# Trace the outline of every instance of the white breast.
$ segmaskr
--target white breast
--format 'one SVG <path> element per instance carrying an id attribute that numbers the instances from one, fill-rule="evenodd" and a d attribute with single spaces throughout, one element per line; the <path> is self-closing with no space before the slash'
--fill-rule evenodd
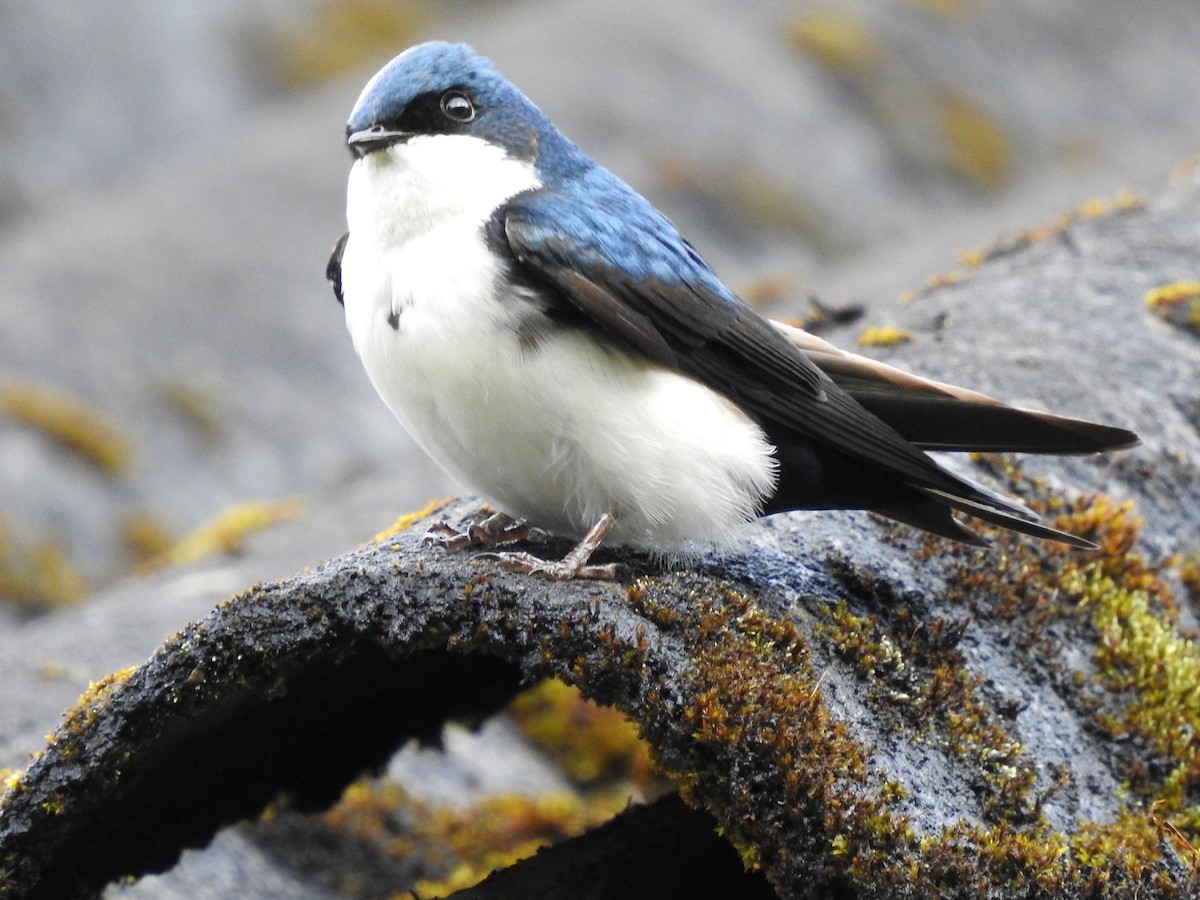
<path id="1" fill-rule="evenodd" d="M 346 320 L 356 349 L 377 391 L 419 444 L 451 474 L 507 512 L 559 533 L 580 536 L 606 511 L 618 517 L 611 539 L 671 551 L 690 540 L 726 542 L 739 524 L 753 517 L 775 485 L 775 462 L 763 432 L 729 401 L 694 381 L 609 350 L 585 334 L 569 330 L 551 331 L 530 348 L 514 330 L 529 309 L 530 300 L 498 289 L 502 271 L 483 241 L 482 227 L 495 208 L 515 194 L 541 185 L 533 168 L 472 137 L 420 137 L 356 161 L 350 176 L 348 215 L 351 236 L 342 259 Z"/>

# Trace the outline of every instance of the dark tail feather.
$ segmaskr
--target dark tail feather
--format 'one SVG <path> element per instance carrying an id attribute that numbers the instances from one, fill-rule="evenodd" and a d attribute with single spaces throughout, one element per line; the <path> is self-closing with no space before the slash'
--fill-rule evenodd
<path id="1" fill-rule="evenodd" d="M 927 394 L 912 394 L 850 389 L 852 397 L 914 444 L 924 449 L 963 451 L 1062 454 L 1089 454 L 1136 445 L 1140 441 L 1132 431 L 1081 420 L 1012 407 L 998 403 Z"/>
<path id="2" fill-rule="evenodd" d="M 1086 454 L 1135 446 L 1140 439 L 1129 430 L 1013 407 L 978 392 L 914 375 L 872 359 L 843 351 L 811 333 L 777 322 L 775 326 L 841 390 L 910 444 L 922 450 Z M 953 509 L 1016 532 L 1082 549 L 1095 549 L 1092 542 L 1038 523 L 1037 514 L 1016 502 L 938 467 L 939 478 L 925 477 L 911 466 L 891 466 L 850 450 L 831 454 L 808 444 L 794 449 L 772 435 L 781 463 L 780 488 L 766 512 L 806 506 L 830 508 L 867 507 L 883 515 L 957 541 L 978 545 L 987 543 L 954 518 Z"/>
<path id="3" fill-rule="evenodd" d="M 954 541 L 976 546 L 990 546 L 990 542 L 965 526 L 950 513 L 952 508 L 991 524 L 1040 539 L 1064 544 L 1078 549 L 1095 550 L 1097 545 L 1077 536 L 1010 513 L 1004 512 L 974 502 L 936 492 L 936 497 L 925 496 L 899 507 L 873 509 L 876 513 L 925 530 Z"/>
<path id="4" fill-rule="evenodd" d="M 1092 542 L 1069 533 L 1040 524 L 1035 514 L 1023 507 L 1008 503 L 1004 503 L 1005 509 L 998 509 L 994 506 L 947 494 L 936 490 L 930 492 L 938 499 L 955 509 L 995 525 L 1035 537 L 1068 545 L 1079 549 L 1094 550 L 1098 546 Z"/>
<path id="5" fill-rule="evenodd" d="M 1136 435 L 1129 430 L 1013 407 L 978 392 L 919 376 L 866 357 L 846 352 L 805 331 L 775 322 L 781 332 L 846 393 L 913 444 L 923 449 L 967 451 L 1085 454 L 1130 447 L 1140 443 Z"/>
<path id="6" fill-rule="evenodd" d="M 902 507 L 871 509 L 875 513 L 954 541 L 981 547 L 989 546 L 989 542 L 965 526 L 951 515 L 949 507 L 927 497 L 921 497 Z"/>

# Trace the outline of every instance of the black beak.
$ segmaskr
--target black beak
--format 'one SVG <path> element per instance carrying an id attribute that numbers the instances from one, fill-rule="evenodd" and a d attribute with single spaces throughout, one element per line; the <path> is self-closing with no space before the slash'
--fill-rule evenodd
<path id="1" fill-rule="evenodd" d="M 365 129 L 347 133 L 347 145 L 354 156 L 359 159 L 370 153 L 407 140 L 412 137 L 412 133 L 398 130 L 389 129 L 385 125 L 377 123 Z"/>

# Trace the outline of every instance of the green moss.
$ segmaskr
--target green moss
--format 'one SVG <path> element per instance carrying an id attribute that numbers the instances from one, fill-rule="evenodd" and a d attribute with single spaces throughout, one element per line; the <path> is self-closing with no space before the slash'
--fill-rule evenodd
<path id="1" fill-rule="evenodd" d="M 820 608 L 813 638 L 857 672 L 878 715 L 896 716 L 894 726 L 907 741 L 933 741 L 977 773 L 985 820 L 958 823 L 921 835 L 904 813 L 905 790 L 875 771 L 868 752 L 824 705 L 814 652 L 793 622 L 773 620 L 740 592 L 692 597 L 685 607 L 657 582 L 646 578 L 629 590 L 630 605 L 684 641 L 695 665 L 692 703 L 682 716 L 692 744 L 686 753 L 667 750 L 672 740 L 651 735 L 664 769 L 678 781 L 686 798 L 715 812 L 725 835 L 784 890 L 803 894 L 815 885 L 885 896 L 983 896 L 1003 885 L 1003 896 L 1170 896 L 1184 881 L 1163 853 L 1165 845 L 1193 860 L 1200 771 L 1190 739 L 1200 725 L 1200 651 L 1173 626 L 1174 600 L 1164 582 L 1136 551 L 1137 522 L 1131 510 L 1098 498 L 1069 502 L 1046 495 L 1045 486 L 1004 460 L 985 460 L 1056 520 L 1055 525 L 1093 538 L 1101 549 L 1086 554 L 984 527 L 997 546 L 992 550 L 954 549 L 930 539 L 920 553 L 960 555 L 950 599 L 964 609 L 964 619 L 931 618 L 884 594 L 888 585 L 861 582 L 854 594 L 880 595 L 879 611 L 868 614 L 847 602 Z M 957 645 L 971 613 L 985 622 L 997 622 L 1048 676 L 1058 660 L 1036 650 L 1051 626 L 1095 647 L 1095 669 L 1064 680 L 1099 695 L 1096 720 L 1116 738 L 1129 738 L 1127 809 L 1112 822 L 1086 823 L 1071 834 L 1056 830 L 1042 817 L 1041 803 L 1067 782 L 1070 772 L 1045 772 L 1043 781 L 989 698 L 983 677 L 972 672 Z M 1173 763 L 1155 774 L 1136 765 L 1144 748 Z M 847 565 L 846 579 L 868 577 Z"/>
<path id="2" fill-rule="evenodd" d="M 688 643 L 688 656 L 695 661 L 694 683 L 684 694 L 696 698 L 682 714 L 682 725 L 691 736 L 687 754 L 669 754 L 658 762 L 678 781 L 685 799 L 714 811 L 726 837 L 738 847 L 747 863 L 777 871 L 814 858 L 828 860 L 828 870 L 813 875 L 836 881 L 846 864 L 881 847 L 888 856 L 912 837 L 905 819 L 888 809 L 888 802 L 897 798 L 893 789 L 886 800 L 874 792 L 866 754 L 845 725 L 821 703 L 821 679 L 814 669 L 809 646 L 793 622 L 769 617 L 746 596 L 730 589 L 717 597 L 696 597 L 683 609 L 658 596 L 659 587 L 647 582 L 630 593 L 642 611 L 678 628 L 676 633 Z M 778 840 L 784 829 L 798 836 L 795 842 Z M 764 809 L 762 796 L 775 797 Z"/>
<path id="3" fill-rule="evenodd" d="M 1081 691 L 1075 702 L 1112 736 L 1122 776 L 1131 789 L 1130 806 L 1112 823 L 1087 823 L 1075 834 L 1061 837 L 1067 847 L 1062 866 L 1064 880 L 1072 884 L 1123 885 L 1140 878 L 1163 862 L 1162 847 L 1169 843 L 1195 864 L 1192 848 L 1200 837 L 1200 747 L 1194 739 L 1200 728 L 1200 648 L 1193 639 L 1180 633 L 1176 623 L 1177 600 L 1160 574 L 1137 550 L 1139 523 L 1131 504 L 1117 504 L 1102 495 L 1066 502 L 1044 496 L 1044 485 L 1025 477 L 1009 463 L 991 458 L 984 461 L 1032 496 L 1033 505 L 1055 515 L 1054 526 L 1090 538 L 1100 546 L 1095 552 L 1080 553 L 1052 544 L 1028 540 L 994 528 L 983 528 L 996 544 L 985 564 L 975 551 L 962 551 L 966 559 L 955 580 L 957 598 L 967 603 L 986 596 L 993 605 L 979 614 L 1020 623 L 1013 629 L 1033 651 L 1050 626 L 1067 627 L 1075 644 L 1092 647 L 1093 671 L 1072 673 L 1068 681 Z M 1036 663 L 1053 672 L 1056 661 L 1043 658 Z"/>
<path id="4" fill-rule="evenodd" d="M 981 698 L 982 677 L 971 673 L 956 646 L 967 622 L 940 618 L 919 625 L 906 605 L 890 605 L 886 622 L 875 616 L 855 615 L 844 601 L 822 610 L 822 619 L 813 633 L 828 639 L 837 653 L 852 665 L 881 705 L 900 715 L 908 740 L 934 740 L 953 754 L 969 761 L 980 776 L 976 788 L 992 821 L 1029 820 L 1035 817 L 1032 790 L 1037 780 L 1036 770 L 1026 757 L 1020 744 L 1006 731 L 988 703 Z"/>
<path id="5" fill-rule="evenodd" d="M 47 736 L 47 743 L 52 746 L 58 743 L 58 733 L 70 738 L 80 734 L 93 726 L 102 711 L 107 705 L 112 692 L 125 682 L 139 667 L 131 666 L 112 673 L 95 682 L 91 682 L 74 706 L 65 713 L 63 724 L 57 733 Z"/>

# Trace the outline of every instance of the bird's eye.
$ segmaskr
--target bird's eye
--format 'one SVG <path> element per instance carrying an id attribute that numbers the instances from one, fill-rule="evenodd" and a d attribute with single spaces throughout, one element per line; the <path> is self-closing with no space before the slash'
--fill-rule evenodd
<path id="1" fill-rule="evenodd" d="M 460 91 L 449 91 L 441 96 L 441 110 L 450 119 L 458 123 L 466 123 L 472 121 L 476 115 L 476 108 L 469 98 Z"/>

